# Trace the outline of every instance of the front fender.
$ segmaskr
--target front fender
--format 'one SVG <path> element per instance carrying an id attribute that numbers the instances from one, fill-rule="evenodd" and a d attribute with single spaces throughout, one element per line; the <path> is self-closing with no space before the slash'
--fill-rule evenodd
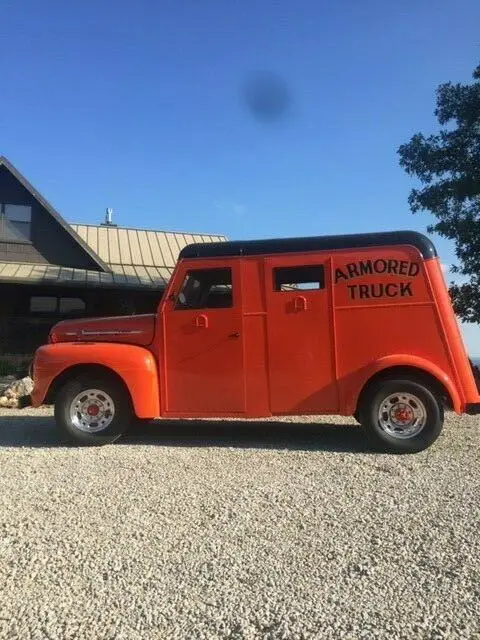
<path id="1" fill-rule="evenodd" d="M 448 392 L 451 398 L 454 411 L 461 414 L 463 404 L 454 381 L 440 367 L 428 360 L 418 356 L 403 354 L 391 355 L 380 358 L 358 371 L 353 378 L 347 385 L 345 396 L 348 400 L 345 404 L 348 416 L 356 410 L 358 400 L 363 388 L 373 376 L 381 372 L 394 367 L 410 367 L 429 374 L 439 381 L 445 388 Z"/>
<path id="2" fill-rule="evenodd" d="M 157 365 L 153 354 L 147 349 L 139 346 L 114 343 L 57 343 L 43 346 L 36 351 L 33 364 L 34 387 L 31 398 L 33 407 L 38 407 L 43 403 L 52 384 L 60 375 L 67 373 L 67 370 L 80 365 L 99 365 L 111 370 L 121 378 L 130 392 L 135 413 L 139 418 L 151 418 L 160 416 L 159 386 Z"/>

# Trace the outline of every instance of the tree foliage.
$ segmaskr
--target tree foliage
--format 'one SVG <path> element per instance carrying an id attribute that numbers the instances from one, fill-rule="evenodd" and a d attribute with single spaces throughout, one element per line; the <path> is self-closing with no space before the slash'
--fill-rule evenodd
<path id="1" fill-rule="evenodd" d="M 428 230 L 454 241 L 458 264 L 451 270 L 465 277 L 465 284 L 450 284 L 450 292 L 456 312 L 466 322 L 480 322 L 480 64 L 474 71 L 472 84 L 453 84 L 449 82 L 438 86 L 435 113 L 440 126 L 439 132 L 428 136 L 418 133 L 407 143 L 399 147 L 400 165 L 411 175 L 418 179 L 423 187 L 410 191 L 409 204 L 413 213 L 421 210 L 428 211 L 436 217 L 436 223 L 429 226 Z"/>

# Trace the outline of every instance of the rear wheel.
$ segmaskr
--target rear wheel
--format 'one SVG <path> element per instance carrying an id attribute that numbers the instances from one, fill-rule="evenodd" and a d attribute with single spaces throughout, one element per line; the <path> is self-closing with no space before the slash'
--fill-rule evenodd
<path id="1" fill-rule="evenodd" d="M 387 379 L 379 382 L 368 391 L 359 409 L 359 420 L 368 438 L 377 449 L 397 453 L 412 453 L 422 451 L 431 445 L 440 435 L 443 425 L 444 414 L 442 402 L 429 388 L 419 381 L 403 379 Z"/>
<path id="2" fill-rule="evenodd" d="M 57 425 L 64 437 L 73 442 L 86 445 L 100 445 L 114 442 L 127 430 L 133 419 L 133 414 L 127 393 L 121 384 L 111 376 L 95 376 L 90 378 L 86 374 L 78 378 L 72 379 L 63 386 L 57 395 L 55 403 L 55 417 Z"/>

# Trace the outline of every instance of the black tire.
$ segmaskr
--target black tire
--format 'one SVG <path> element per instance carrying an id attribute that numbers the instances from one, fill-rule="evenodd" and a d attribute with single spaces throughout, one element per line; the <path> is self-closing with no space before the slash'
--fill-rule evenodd
<path id="1" fill-rule="evenodd" d="M 115 442 L 126 431 L 133 420 L 133 413 L 129 396 L 127 391 L 120 382 L 109 376 L 97 375 L 91 376 L 85 375 L 71 379 L 59 390 L 55 400 L 54 412 L 56 423 L 62 437 L 71 443 L 83 445 L 102 445 Z M 105 415 L 106 426 L 102 429 L 100 422 L 94 428 L 99 430 L 88 432 L 73 421 L 70 409 L 75 398 L 82 392 L 89 390 L 97 390 L 105 394 L 104 398 L 108 398 L 105 404 L 107 408 Z M 114 412 L 107 411 L 110 404 L 109 399 L 113 404 Z M 114 416 L 108 424 L 112 412 Z M 100 402 L 95 395 L 95 402 Z"/>
<path id="2" fill-rule="evenodd" d="M 438 437 L 442 430 L 444 418 L 443 404 L 433 391 L 422 382 L 408 379 L 387 379 L 377 383 L 368 390 L 359 407 L 359 420 L 368 439 L 377 450 L 395 453 L 412 453 L 419 452 L 429 447 Z M 382 404 L 392 397 L 392 408 L 405 406 L 408 413 L 411 409 L 425 414 L 423 427 L 415 434 L 415 424 L 412 424 L 413 435 L 405 435 L 405 426 L 398 426 L 394 423 L 389 426 L 391 422 L 391 412 L 386 411 L 379 415 Z M 396 394 L 400 395 L 405 394 L 415 399 L 403 403 L 401 398 L 394 404 Z M 421 402 L 416 404 L 415 398 Z"/>

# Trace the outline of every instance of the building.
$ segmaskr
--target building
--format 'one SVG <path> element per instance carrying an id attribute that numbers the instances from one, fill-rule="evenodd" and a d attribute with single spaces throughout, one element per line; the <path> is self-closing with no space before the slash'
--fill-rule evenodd
<path id="1" fill-rule="evenodd" d="M 46 341 L 50 327 L 60 319 L 83 316 L 98 316 L 153 312 L 173 270 L 179 251 L 189 243 L 224 241 L 225 237 L 206 234 L 191 234 L 118 227 L 111 222 L 108 214 L 104 223 L 99 225 L 69 224 L 5 157 L 0 157 L 0 375 L 2 362 L 10 362 L 23 356 L 29 357 L 35 348 Z"/>

